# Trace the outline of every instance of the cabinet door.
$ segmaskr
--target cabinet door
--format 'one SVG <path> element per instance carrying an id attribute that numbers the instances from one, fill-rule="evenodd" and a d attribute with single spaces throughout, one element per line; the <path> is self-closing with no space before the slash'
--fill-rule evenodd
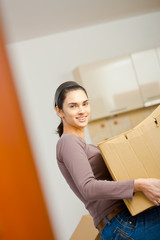
<path id="1" fill-rule="evenodd" d="M 118 113 L 127 111 L 129 110 L 138 108 L 143 106 L 143 104 L 139 90 L 136 78 L 131 59 L 128 57 L 123 58 L 111 61 L 104 61 L 99 63 L 82 66 L 77 69 L 78 73 L 74 75 L 76 80 L 77 78 L 79 83 L 80 83 L 87 89 L 90 100 L 91 106 L 91 120 L 101 118 L 107 116 L 114 115 Z"/>
<path id="2" fill-rule="evenodd" d="M 145 106 L 148 106 L 156 104 L 160 102 L 160 66 L 158 56 L 158 54 L 155 49 L 145 51 L 136 53 L 131 55 L 135 69 L 140 89 L 144 103 Z"/>

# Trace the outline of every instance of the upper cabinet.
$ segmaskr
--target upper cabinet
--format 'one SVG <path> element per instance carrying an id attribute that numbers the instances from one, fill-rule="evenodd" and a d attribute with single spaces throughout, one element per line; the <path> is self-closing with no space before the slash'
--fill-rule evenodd
<path id="1" fill-rule="evenodd" d="M 143 106 L 141 95 L 139 91 L 139 87 L 137 82 L 135 73 L 133 67 L 131 58 L 127 56 L 127 57 L 122 58 L 110 61 L 105 61 L 97 63 L 81 66 L 75 69 L 73 73 L 76 81 L 86 88 L 89 96 L 91 107 L 91 120 L 93 120 L 116 114 L 137 108 L 139 108 Z"/>
<path id="2" fill-rule="evenodd" d="M 145 106 L 151 106 L 151 105 L 160 103 L 160 64 L 158 56 L 158 50 L 154 49 L 150 49 L 152 50 L 149 50 L 132 54 L 131 56 L 135 70 L 141 94 L 143 99 L 144 105 Z"/>
<path id="3" fill-rule="evenodd" d="M 74 77 L 77 82 L 86 88 L 89 96 L 91 107 L 91 120 L 93 120 L 113 115 L 135 109 L 140 108 L 144 106 L 149 106 L 160 103 L 160 48 L 158 48 L 136 53 L 123 57 L 110 60 L 101 61 L 101 62 L 84 65 L 77 67 L 73 72 Z"/>

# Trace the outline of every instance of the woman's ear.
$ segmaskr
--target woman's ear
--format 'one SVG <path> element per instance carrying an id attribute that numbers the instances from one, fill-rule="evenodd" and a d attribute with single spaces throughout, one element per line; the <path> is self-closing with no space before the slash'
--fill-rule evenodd
<path id="1" fill-rule="evenodd" d="M 62 118 L 63 118 L 63 116 L 62 109 L 59 109 L 57 105 L 56 107 L 56 111 L 59 117 Z"/>

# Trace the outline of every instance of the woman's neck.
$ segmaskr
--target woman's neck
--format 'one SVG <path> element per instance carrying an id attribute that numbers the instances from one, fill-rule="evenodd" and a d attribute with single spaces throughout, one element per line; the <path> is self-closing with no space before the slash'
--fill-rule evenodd
<path id="1" fill-rule="evenodd" d="M 85 139 L 85 134 L 84 129 L 65 129 L 65 127 L 63 132 L 65 133 L 72 134 L 73 134 L 77 136 L 83 138 L 81 139 Z"/>

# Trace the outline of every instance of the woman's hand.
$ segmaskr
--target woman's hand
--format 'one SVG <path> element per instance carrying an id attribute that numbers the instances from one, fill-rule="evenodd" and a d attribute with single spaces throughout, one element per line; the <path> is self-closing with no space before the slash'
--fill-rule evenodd
<path id="1" fill-rule="evenodd" d="M 143 192 L 146 197 L 157 206 L 159 206 L 160 204 L 160 179 L 152 178 L 145 179 L 147 178 L 143 179 L 136 179 L 134 183 L 134 190 L 135 192 L 139 191 Z"/>

